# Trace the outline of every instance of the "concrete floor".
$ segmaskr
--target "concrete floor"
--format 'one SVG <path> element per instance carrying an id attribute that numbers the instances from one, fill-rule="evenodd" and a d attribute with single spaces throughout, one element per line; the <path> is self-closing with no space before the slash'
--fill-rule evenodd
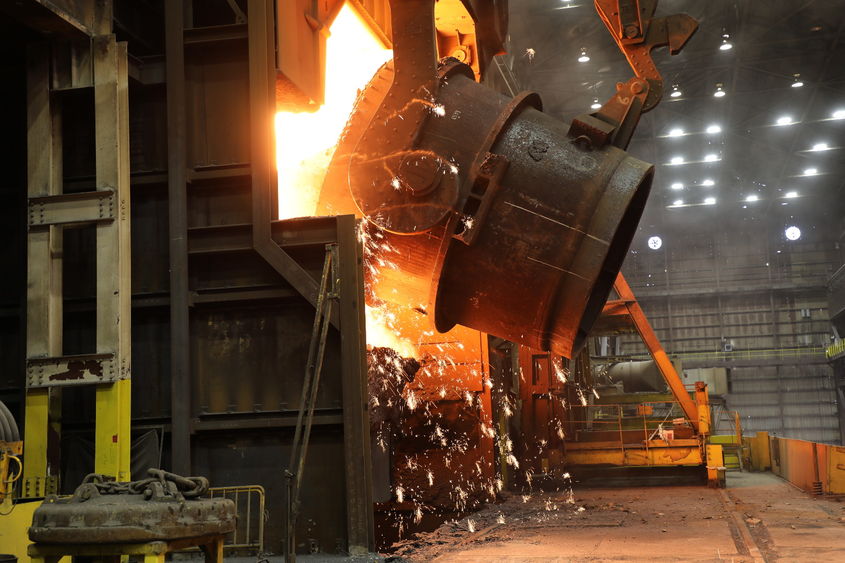
<path id="1" fill-rule="evenodd" d="M 444 524 L 438 530 L 406 542 L 397 553 L 397 560 L 417 563 L 430 562 L 527 563 L 576 561 L 733 561 L 737 562 L 778 561 L 810 562 L 845 561 L 845 503 L 814 499 L 769 473 L 729 473 L 727 490 L 717 490 L 694 486 L 618 488 L 576 490 L 573 498 L 567 493 L 536 493 L 529 498 L 514 496 L 499 504 L 490 506 L 457 522 Z"/>

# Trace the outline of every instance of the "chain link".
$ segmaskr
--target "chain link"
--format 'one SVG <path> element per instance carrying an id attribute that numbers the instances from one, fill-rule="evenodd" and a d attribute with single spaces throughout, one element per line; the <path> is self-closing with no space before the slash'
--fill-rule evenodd
<path id="1" fill-rule="evenodd" d="M 185 477 L 159 469 L 152 468 L 147 471 L 149 478 L 128 482 L 116 482 L 113 477 L 102 474 L 92 473 L 87 475 L 84 479 L 81 486 L 88 485 L 93 485 L 100 494 L 142 494 L 148 499 L 158 495 L 170 496 L 188 499 L 200 497 L 208 491 L 209 485 L 208 479 L 204 477 Z"/>

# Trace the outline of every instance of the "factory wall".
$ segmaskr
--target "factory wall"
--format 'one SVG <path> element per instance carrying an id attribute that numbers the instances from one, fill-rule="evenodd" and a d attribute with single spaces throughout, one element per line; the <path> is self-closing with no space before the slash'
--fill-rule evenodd
<path id="1" fill-rule="evenodd" d="M 669 241 L 659 252 L 633 246 L 623 270 L 659 338 L 670 355 L 681 359 L 685 368 L 725 367 L 728 375 L 727 409 L 740 412 L 744 432 L 766 431 L 780 436 L 840 444 L 836 394 L 832 371 L 822 351 L 831 339 L 826 283 L 841 258 L 836 243 L 808 233 L 804 240 L 773 245 L 759 243 L 774 238 L 765 224 L 744 232 L 724 233 L 716 237 L 698 236 L 692 231 L 686 239 Z M 640 356 L 646 352 L 636 335 L 622 337 L 622 355 Z"/>

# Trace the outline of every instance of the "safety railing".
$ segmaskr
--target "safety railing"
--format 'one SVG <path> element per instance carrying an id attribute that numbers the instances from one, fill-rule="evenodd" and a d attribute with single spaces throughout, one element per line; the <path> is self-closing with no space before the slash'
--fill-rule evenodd
<path id="1" fill-rule="evenodd" d="M 825 350 L 825 358 L 831 359 L 841 355 L 845 353 L 845 340 L 840 340 L 828 346 Z"/>
<path id="2" fill-rule="evenodd" d="M 244 486 L 210 487 L 209 492 L 209 498 L 226 498 L 234 501 L 237 518 L 236 528 L 226 539 L 224 543 L 224 550 L 239 551 L 255 551 L 256 555 L 264 552 L 265 497 L 264 487 L 257 485 Z"/>
<path id="3" fill-rule="evenodd" d="M 754 349 L 726 351 L 707 351 L 673 352 L 669 354 L 671 358 L 689 361 L 694 360 L 734 361 L 741 360 L 781 360 L 823 357 L 826 352 L 825 347 L 805 347 L 770 349 Z M 652 359 L 646 354 L 638 354 L 630 356 L 615 358 L 621 361 L 644 360 Z"/>
<path id="4" fill-rule="evenodd" d="M 621 447 L 627 445 L 648 446 L 648 442 L 656 439 L 668 441 L 674 439 L 674 427 L 692 428 L 690 421 L 686 418 L 680 405 L 674 401 L 654 401 L 652 402 L 587 405 L 571 405 L 571 418 L 567 421 L 575 426 L 580 434 L 585 437 L 591 433 L 593 437 L 608 438 L 597 440 L 576 440 L 580 442 L 596 441 L 609 442 L 618 441 Z"/>

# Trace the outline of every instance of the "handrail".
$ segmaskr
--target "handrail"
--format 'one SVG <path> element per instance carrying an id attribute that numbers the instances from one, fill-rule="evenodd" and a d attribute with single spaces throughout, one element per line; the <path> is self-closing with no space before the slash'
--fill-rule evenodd
<path id="1" fill-rule="evenodd" d="M 668 355 L 672 358 L 684 360 L 721 360 L 725 361 L 736 360 L 777 359 L 791 359 L 803 357 L 811 357 L 824 355 L 826 348 L 820 347 L 801 347 L 791 348 L 734 350 L 730 352 L 720 351 L 706 351 L 674 352 Z M 600 357 L 601 360 L 615 359 L 621 362 L 626 361 L 637 361 L 651 359 L 649 354 L 636 354 L 634 355 L 614 358 Z"/>
<path id="2" fill-rule="evenodd" d="M 825 357 L 829 359 L 833 359 L 835 357 L 845 353 L 845 340 L 840 340 L 835 342 L 829 346 L 825 349 Z"/>

